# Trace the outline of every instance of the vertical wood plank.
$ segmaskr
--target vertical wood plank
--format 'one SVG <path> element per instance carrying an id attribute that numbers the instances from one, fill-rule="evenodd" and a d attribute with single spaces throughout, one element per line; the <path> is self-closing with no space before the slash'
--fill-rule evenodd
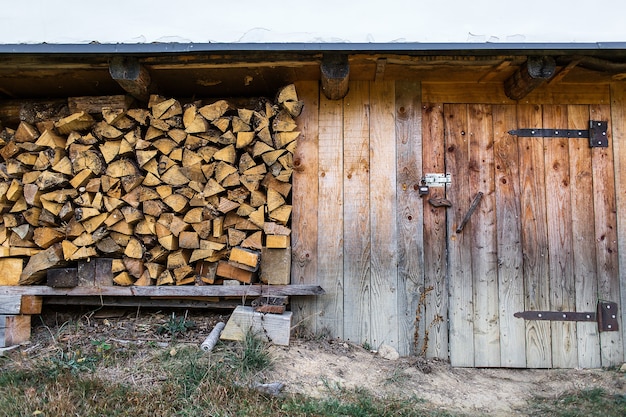
<path id="1" fill-rule="evenodd" d="M 575 305 L 577 311 L 595 311 L 597 300 L 597 288 L 596 265 L 593 212 L 593 198 L 591 155 L 588 138 L 570 138 L 568 142 L 569 146 L 572 219 L 572 251 L 574 255 L 573 274 L 575 282 L 575 290 L 576 296 Z M 578 359 L 578 367 L 585 368 L 597 368 L 601 366 L 598 326 L 592 322 L 577 322 L 576 326 Z M 571 105 L 567 107 L 568 125 L 569 129 L 588 129 L 589 113 L 589 107 L 585 105 Z"/>
<path id="2" fill-rule="evenodd" d="M 462 366 L 469 367 L 474 366 L 475 351 L 474 346 L 474 318 L 472 273 L 471 234 L 462 232 L 457 234 L 456 229 L 463 219 L 472 200 L 469 189 L 469 178 L 468 174 L 470 145 L 468 132 L 467 105 L 459 104 L 444 105 L 445 129 L 446 171 L 452 175 L 452 183 L 448 186 L 447 195 L 453 206 L 448 210 L 448 277 L 449 283 L 450 361 L 453 366 Z"/>
<path id="3" fill-rule="evenodd" d="M 523 264 L 521 241 L 520 216 L 520 200 L 518 138 L 510 135 L 507 131 L 517 128 L 517 117 L 515 105 L 492 106 L 494 138 L 495 185 L 497 237 L 497 251 L 499 262 L 498 272 L 500 343 L 500 362 L 502 367 L 526 367 L 525 325 L 523 320 L 516 319 L 512 314 L 524 310 Z"/>
<path id="4" fill-rule="evenodd" d="M 371 230 L 371 268 L 370 277 L 371 339 L 370 343 L 377 348 L 384 343 L 399 349 L 398 308 L 397 239 L 396 174 L 395 101 L 395 83 L 391 81 L 370 83 L 370 212 Z"/>
<path id="5" fill-rule="evenodd" d="M 572 216 L 570 182 L 570 168 L 568 138 L 544 138 L 545 183 L 546 187 L 546 210 L 548 245 L 548 254 L 550 285 L 550 311 L 575 311 L 575 286 L 573 268 L 572 229 Z M 557 321 L 551 321 L 552 350 L 552 366 L 556 368 L 575 368 L 578 363 L 576 328 L 575 322 Z M 543 110 L 543 122 L 545 126 L 567 127 L 567 107 L 560 105 L 544 105 Z"/>
<path id="6" fill-rule="evenodd" d="M 317 179 L 318 167 L 318 123 L 319 89 L 317 82 L 309 81 L 296 83 L 296 88 L 299 98 L 305 102 L 303 111 L 296 121 L 301 132 L 296 150 L 294 154 L 294 167 L 292 193 L 292 259 L 291 282 L 295 284 L 317 284 L 317 259 L 318 217 L 318 183 Z M 302 297 L 292 303 L 293 323 L 300 323 L 312 332 L 316 332 L 316 301 L 314 297 L 306 299 Z"/>
<path id="7" fill-rule="evenodd" d="M 404 356 L 418 354 L 423 347 L 424 333 L 424 326 L 416 326 L 423 312 L 423 307 L 420 303 L 420 294 L 419 289 L 424 287 L 423 206 L 418 191 L 422 171 L 421 90 L 419 82 L 411 82 L 397 81 L 395 86 L 397 167 L 397 203 L 398 247 L 398 305 L 399 327 L 399 353 Z"/>
<path id="8" fill-rule="evenodd" d="M 474 348 L 475 354 L 474 365 L 480 367 L 500 367 L 499 301 L 497 263 L 496 220 L 494 182 L 493 127 L 491 106 L 482 104 L 473 104 L 468 106 L 468 126 L 470 146 L 468 173 L 469 179 L 469 192 L 472 199 L 478 192 L 482 192 L 483 196 L 480 203 L 463 232 L 471 235 L 471 241 L 474 319 Z"/>
<path id="9" fill-rule="evenodd" d="M 620 277 L 626 276 L 626 147 L 621 140 L 614 140 L 609 146 L 613 146 L 614 158 L 614 165 L 616 184 L 617 232 L 618 244 L 619 270 L 618 272 Z M 611 97 L 611 106 L 612 138 L 622 138 L 626 137 L 626 86 L 622 83 L 614 83 L 610 85 Z M 626 343 L 626 284 L 622 281 L 620 285 L 621 301 L 620 305 L 622 337 L 623 344 Z M 626 349 L 623 348 L 624 352 L 623 359 L 626 363 Z"/>
<path id="10" fill-rule="evenodd" d="M 349 92 L 344 99 L 344 171 L 343 175 L 344 187 L 344 338 L 357 343 L 370 342 L 370 247 L 371 249 L 369 184 L 370 178 L 369 141 L 369 82 L 350 82 Z"/>
<path id="11" fill-rule="evenodd" d="M 521 214 L 522 250 L 524 257 L 525 310 L 549 310 L 549 294 L 548 249 L 545 200 L 546 202 L 544 174 L 544 147 L 543 138 L 519 138 Z M 527 320 L 526 328 L 527 368 L 550 368 L 552 364 L 550 322 Z M 526 128 L 542 128 L 542 123 L 541 107 L 537 105 L 519 105 L 518 110 L 518 126 Z"/>
<path id="12" fill-rule="evenodd" d="M 592 148 L 592 166 L 593 176 L 595 228 L 598 287 L 598 297 L 603 300 L 616 301 L 620 295 L 620 284 L 618 270 L 617 224 L 616 211 L 615 178 L 612 146 L 608 148 Z M 624 353 L 621 332 L 600 332 L 601 359 L 603 367 L 616 366 L 622 362 Z M 598 105 L 591 105 L 590 110 L 591 120 L 610 120 L 610 106 Z M 614 139 L 611 133 L 612 122 L 609 122 L 608 137 L 610 144 Z"/>
<path id="13" fill-rule="evenodd" d="M 426 201 L 431 198 L 445 198 L 446 188 L 431 187 L 429 196 L 424 198 L 423 209 L 424 267 L 424 274 L 425 278 L 420 301 L 424 308 L 423 313 L 416 316 L 416 326 L 419 326 L 418 332 L 424 331 L 424 341 L 422 345 L 422 351 L 428 358 L 448 359 L 448 335 L 446 322 L 448 301 L 447 296 L 446 223 L 446 209 L 442 207 L 434 207 Z M 423 130 L 422 152 L 423 164 L 423 173 L 445 173 L 444 148 L 445 126 L 443 110 L 443 104 L 424 103 L 422 112 Z"/>
<path id="14" fill-rule="evenodd" d="M 318 331 L 326 332 L 334 337 L 344 338 L 344 312 L 343 301 L 344 293 L 343 254 L 344 231 L 343 222 L 343 100 L 329 100 L 321 93 L 320 98 L 319 127 L 319 199 L 318 230 L 323 232 L 318 234 L 318 283 L 327 292 L 323 295 L 318 297 Z"/>

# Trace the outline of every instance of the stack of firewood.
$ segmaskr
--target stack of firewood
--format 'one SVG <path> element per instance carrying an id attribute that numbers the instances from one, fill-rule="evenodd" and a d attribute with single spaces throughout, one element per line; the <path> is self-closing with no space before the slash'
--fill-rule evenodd
<path id="1" fill-rule="evenodd" d="M 100 257 L 113 258 L 114 283 L 122 285 L 217 283 L 224 278 L 251 283 L 257 276 L 264 248 L 289 249 L 291 183 L 294 151 L 299 134 L 295 121 L 303 106 L 292 84 L 279 90 L 274 102 L 260 98 L 251 106 L 237 108 L 227 101 L 181 103 L 176 99 L 152 96 L 146 108 L 126 108 L 102 107 L 98 115 L 86 110 L 73 112 L 66 117 L 32 124 L 23 120 L 15 130 L 4 128 L 0 142 L 0 205 L 2 212 L 0 231 L 1 257 L 29 256 L 18 283 L 24 285 L 41 282 L 47 269 L 69 262 Z"/>

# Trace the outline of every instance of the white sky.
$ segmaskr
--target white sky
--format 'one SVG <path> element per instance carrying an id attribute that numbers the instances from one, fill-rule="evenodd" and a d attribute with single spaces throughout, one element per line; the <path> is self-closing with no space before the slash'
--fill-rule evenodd
<path id="1" fill-rule="evenodd" d="M 91 0 L 0 0 L 0 43 L 141 43 L 164 42 L 225 43 L 248 42 L 346 42 L 357 43 L 422 42 L 426 43 L 453 42 L 626 42 L 626 0 L 446 0 L 360 0 L 356 1 L 318 0 L 303 2 L 264 0 L 124 0 L 95 1 Z"/>

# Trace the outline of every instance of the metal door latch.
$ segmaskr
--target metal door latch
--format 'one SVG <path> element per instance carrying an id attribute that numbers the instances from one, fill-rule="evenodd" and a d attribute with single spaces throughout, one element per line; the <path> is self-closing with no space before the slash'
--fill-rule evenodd
<path id="1" fill-rule="evenodd" d="M 530 128 L 511 130 L 507 133 L 521 137 L 556 137 L 579 138 L 589 138 L 589 147 L 608 147 L 608 137 L 607 133 L 608 125 L 608 121 L 599 121 L 589 120 L 589 130 L 567 129 L 536 129 Z"/>
<path id="2" fill-rule="evenodd" d="M 444 187 L 448 184 L 451 184 L 451 174 L 433 173 L 426 173 L 422 180 L 422 184 L 431 187 Z"/>
<path id="3" fill-rule="evenodd" d="M 617 306 L 616 302 L 599 301 L 597 305 L 597 312 L 570 312 L 548 311 L 530 311 L 518 312 L 514 314 L 515 317 L 527 320 L 569 321 L 582 321 L 597 322 L 599 331 L 618 331 Z"/>

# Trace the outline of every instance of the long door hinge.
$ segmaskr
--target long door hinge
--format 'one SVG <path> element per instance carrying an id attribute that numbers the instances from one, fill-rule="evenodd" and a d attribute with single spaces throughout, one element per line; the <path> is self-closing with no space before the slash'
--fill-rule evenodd
<path id="1" fill-rule="evenodd" d="M 514 316 L 518 318 L 522 318 L 526 320 L 572 321 L 582 321 L 597 322 L 599 331 L 619 331 L 617 315 L 618 306 L 616 302 L 599 301 L 597 305 L 597 312 L 570 312 L 548 311 L 527 311 L 515 313 Z"/>
<path id="2" fill-rule="evenodd" d="M 528 128 L 513 130 L 511 130 L 507 133 L 521 137 L 556 137 L 579 138 L 589 138 L 589 147 L 608 147 L 608 136 L 607 132 L 608 126 L 608 121 L 599 121 L 589 120 L 589 130 L 579 129 L 540 129 Z"/>

